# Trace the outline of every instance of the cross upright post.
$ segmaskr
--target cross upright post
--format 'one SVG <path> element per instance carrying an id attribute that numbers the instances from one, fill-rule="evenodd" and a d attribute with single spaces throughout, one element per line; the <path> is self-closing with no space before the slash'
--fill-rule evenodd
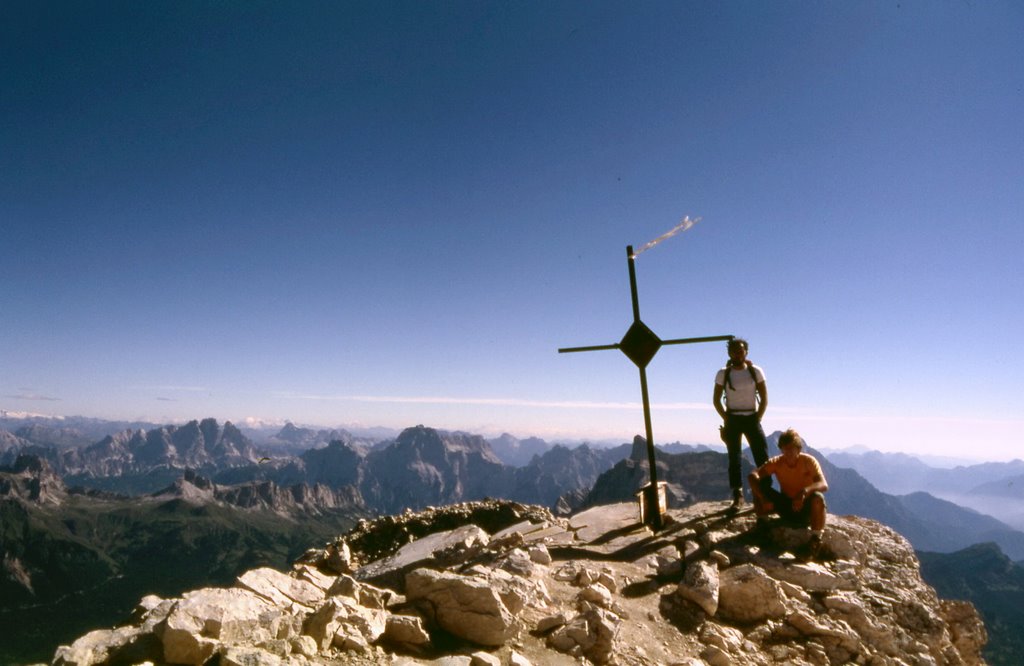
<path id="1" fill-rule="evenodd" d="M 620 349 L 639 369 L 649 471 L 649 483 L 641 490 L 641 514 L 644 523 L 656 532 L 663 527 L 663 512 L 665 508 L 662 504 L 656 466 L 655 453 L 646 371 L 646 367 L 662 345 L 732 340 L 734 336 L 728 335 L 662 340 L 641 321 L 640 314 L 633 247 L 629 245 L 627 251 L 633 318 L 633 323 L 619 342 L 614 344 L 567 348 L 560 348 L 558 353 L 565 353 L 611 349 Z"/>

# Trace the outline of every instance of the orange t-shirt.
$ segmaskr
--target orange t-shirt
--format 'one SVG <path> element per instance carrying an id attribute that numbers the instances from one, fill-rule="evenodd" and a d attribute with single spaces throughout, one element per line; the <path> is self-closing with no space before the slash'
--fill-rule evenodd
<path id="1" fill-rule="evenodd" d="M 818 462 L 812 455 L 801 453 L 792 467 L 788 466 L 783 460 L 783 455 L 776 456 L 768 460 L 758 471 L 760 476 L 764 477 L 771 474 L 775 475 L 779 482 L 782 492 L 790 498 L 794 498 L 806 487 L 817 481 L 824 480 L 824 475 Z"/>

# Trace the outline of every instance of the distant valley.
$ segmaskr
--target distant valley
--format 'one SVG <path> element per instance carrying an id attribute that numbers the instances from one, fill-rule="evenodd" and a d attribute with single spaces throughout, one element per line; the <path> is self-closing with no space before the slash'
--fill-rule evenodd
<path id="1" fill-rule="evenodd" d="M 829 452 L 828 457 L 835 465 L 855 470 L 881 491 L 898 495 L 925 492 L 942 499 L 990 515 L 1019 530 L 1024 530 L 1024 461 L 1018 459 L 1009 462 L 964 464 L 949 468 L 931 466 L 912 456 L 900 453 L 883 453 L 875 451 L 853 453 L 841 452 Z"/>

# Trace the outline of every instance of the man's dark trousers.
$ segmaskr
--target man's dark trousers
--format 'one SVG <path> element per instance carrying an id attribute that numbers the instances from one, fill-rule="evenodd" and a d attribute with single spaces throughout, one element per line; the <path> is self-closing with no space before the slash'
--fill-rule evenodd
<path id="1" fill-rule="evenodd" d="M 756 467 L 760 467 L 768 460 L 766 438 L 760 422 L 756 414 L 746 415 L 728 414 L 724 424 L 723 433 L 723 439 L 727 446 L 729 467 L 728 471 L 730 487 L 734 490 L 742 489 L 741 468 L 742 441 L 741 437 L 745 436 L 751 451 Z M 771 487 L 771 477 L 761 480 L 763 488 Z"/>

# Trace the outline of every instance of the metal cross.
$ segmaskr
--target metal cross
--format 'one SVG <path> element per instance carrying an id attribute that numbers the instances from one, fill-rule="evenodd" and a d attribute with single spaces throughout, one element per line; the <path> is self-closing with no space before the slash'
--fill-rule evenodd
<path id="1" fill-rule="evenodd" d="M 560 348 L 558 353 L 565 353 L 614 349 L 620 349 L 639 369 L 649 468 L 649 484 L 643 488 L 643 500 L 646 504 L 646 510 L 642 512 L 645 521 L 655 532 L 663 527 L 660 504 L 658 500 L 658 484 L 646 372 L 646 367 L 662 345 L 681 344 L 732 340 L 734 336 L 728 335 L 662 340 L 640 320 L 633 247 L 627 245 L 627 253 L 633 313 L 633 322 L 619 343 L 612 344 L 566 348 Z"/>

